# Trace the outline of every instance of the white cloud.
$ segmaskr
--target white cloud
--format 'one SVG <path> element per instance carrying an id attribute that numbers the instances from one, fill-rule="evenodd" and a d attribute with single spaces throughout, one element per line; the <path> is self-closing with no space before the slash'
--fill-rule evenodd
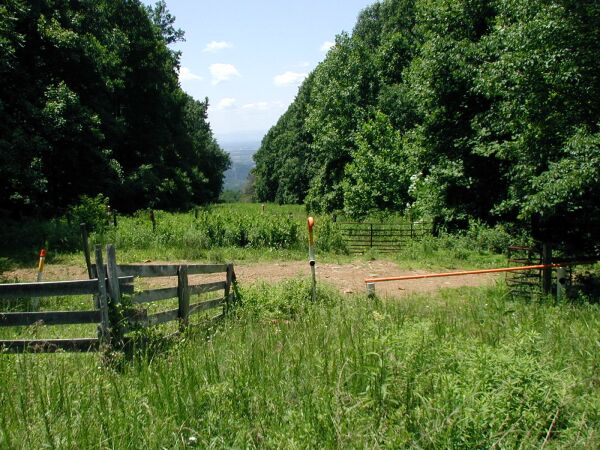
<path id="1" fill-rule="evenodd" d="M 215 85 L 221 82 L 229 80 L 234 77 L 238 77 L 241 76 L 235 66 L 231 64 L 212 64 L 209 68 L 210 72 L 212 76 L 212 83 Z"/>
<path id="2" fill-rule="evenodd" d="M 320 48 L 320 51 L 325 52 L 326 52 L 334 46 L 335 46 L 335 42 L 329 41 L 324 41 Z"/>
<path id="3" fill-rule="evenodd" d="M 179 80 L 182 81 L 201 81 L 203 78 L 200 76 L 193 73 L 192 73 L 190 69 L 186 67 L 181 67 L 179 73 Z"/>
<path id="4" fill-rule="evenodd" d="M 203 51 L 204 52 L 215 53 L 221 50 L 234 47 L 232 46 L 234 45 L 230 43 L 225 41 L 212 41 L 207 44 Z"/>
<path id="5" fill-rule="evenodd" d="M 279 86 L 298 85 L 306 78 L 308 74 L 288 71 L 287 72 L 275 76 L 274 81 L 275 85 Z"/>
<path id="6" fill-rule="evenodd" d="M 236 103 L 236 98 L 226 97 L 224 98 L 223 98 L 218 102 L 216 107 L 218 110 L 222 110 L 230 108 Z"/>
<path id="7" fill-rule="evenodd" d="M 270 102 L 262 101 L 252 103 L 244 104 L 241 108 L 242 110 L 251 111 L 266 111 L 281 108 L 285 107 L 284 106 L 283 102 L 279 101 L 272 101 Z"/>
<path id="8" fill-rule="evenodd" d="M 258 102 L 246 104 L 242 106 L 242 109 L 248 110 L 252 110 L 265 111 L 269 109 L 269 104 L 268 102 L 260 101 L 262 102 Z"/>

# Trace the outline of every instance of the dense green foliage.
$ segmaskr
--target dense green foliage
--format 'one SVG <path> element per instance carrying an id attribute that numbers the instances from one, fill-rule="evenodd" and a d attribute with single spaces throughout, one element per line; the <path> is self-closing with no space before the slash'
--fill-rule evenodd
<path id="1" fill-rule="evenodd" d="M 183 38 L 183 32 L 174 28 L 174 19 L 167 11 L 164 2 L 158 2 L 154 8 L 146 8 L 137 0 L 70 1 L 66 0 L 6 0 L 0 8 L 0 210 L 30 214 L 34 211 L 50 215 L 76 202 L 79 196 L 103 193 L 110 198 L 112 206 L 122 211 L 131 211 L 149 206 L 173 209 L 216 200 L 220 194 L 224 172 L 229 165 L 229 156 L 218 147 L 207 122 L 208 101 L 197 101 L 183 92 L 178 83 L 179 55 L 166 46 Z"/>
<path id="2" fill-rule="evenodd" d="M 220 326 L 189 335 L 168 352 L 127 364 L 120 372 L 103 366 L 98 355 L 44 355 L 3 356 L 0 360 L 0 446 L 8 448 L 303 448 L 597 448 L 600 444 L 600 420 L 598 380 L 600 313 L 597 306 L 511 302 L 501 288 L 446 290 L 435 295 L 411 297 L 398 301 L 370 301 L 363 296 L 345 297 L 321 287 L 318 302 L 311 304 L 309 283 L 294 281 L 275 287 L 264 286 L 242 287 L 242 305 Z"/>
<path id="3" fill-rule="evenodd" d="M 490 224 L 505 222 L 531 229 L 535 237 L 555 240 L 552 229 L 567 235 L 567 240 L 583 246 L 600 238 L 600 214 L 597 199 L 600 186 L 600 79 L 600 11 L 596 0 L 383 0 L 363 10 L 351 35 L 341 34 L 323 62 L 305 80 L 294 103 L 265 137 L 256 156 L 256 194 L 260 200 L 305 202 L 312 211 L 342 210 L 359 217 L 373 210 L 404 211 L 408 206 L 413 213 L 430 216 L 450 227 L 463 226 L 474 219 Z"/>

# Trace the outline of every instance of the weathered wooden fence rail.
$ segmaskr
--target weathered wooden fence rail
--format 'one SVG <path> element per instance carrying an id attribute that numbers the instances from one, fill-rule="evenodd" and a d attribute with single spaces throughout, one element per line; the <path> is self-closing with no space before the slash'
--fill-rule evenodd
<path id="1" fill-rule="evenodd" d="M 177 287 L 150 289 L 135 293 L 131 298 L 132 308 L 125 311 L 128 318 L 128 325 L 126 331 L 137 326 L 146 327 L 177 320 L 180 322 L 180 329 L 184 328 L 189 324 L 189 316 L 221 306 L 226 310 L 232 300 L 231 288 L 234 278 L 233 264 L 220 264 L 216 265 L 119 265 L 117 271 L 121 275 L 132 275 L 136 277 L 177 277 Z M 178 308 L 148 314 L 148 309 L 133 308 L 133 305 L 140 305 L 178 298 Z M 214 274 L 216 273 L 225 273 L 225 280 L 221 281 L 198 284 L 190 284 L 189 275 L 206 274 Z M 223 291 L 223 295 L 217 298 L 190 303 L 191 296 L 204 294 Z"/>
<path id="2" fill-rule="evenodd" d="M 96 351 L 103 347 L 126 342 L 125 336 L 129 331 L 178 320 L 180 332 L 187 327 L 191 315 L 222 306 L 224 314 L 233 300 L 232 285 L 235 279 L 233 264 L 189 265 L 117 265 L 114 246 L 107 245 L 107 264 L 104 265 L 100 245 L 95 248 L 96 264 L 89 266 L 89 271 L 95 278 L 88 280 L 0 284 L 0 308 L 4 299 L 22 299 L 46 297 L 91 295 L 94 299 L 92 310 L 54 311 L 0 312 L 0 327 L 20 327 L 44 325 L 98 324 L 98 338 L 45 339 L 0 339 L 0 351 L 9 353 L 29 351 L 37 352 L 72 351 Z M 134 278 L 177 277 L 177 286 L 139 291 L 134 290 Z M 225 280 L 198 284 L 190 284 L 189 275 L 225 273 Z M 178 298 L 177 308 L 151 313 L 146 306 L 151 303 Z M 222 295 L 217 298 L 190 303 L 191 296 L 221 291 Z M 129 294 L 126 299 L 122 294 Z"/>
<path id="3" fill-rule="evenodd" d="M 38 351 L 51 352 L 59 350 L 74 351 L 95 351 L 106 338 L 110 325 L 108 321 L 108 306 L 105 297 L 100 298 L 100 286 L 106 283 L 106 279 L 95 279 L 87 280 L 0 284 L 0 299 L 37 298 L 63 296 L 69 297 L 84 295 L 93 295 L 102 300 L 95 303 L 95 308 L 90 310 L 14 312 L 0 312 L 0 327 L 9 327 L 41 325 L 99 324 L 99 334 L 97 338 L 47 339 L 22 339 L 0 340 L 0 351 L 7 352 Z M 119 284 L 122 292 L 133 293 L 133 277 L 120 277 Z"/>
<path id="4" fill-rule="evenodd" d="M 411 240 L 418 239 L 431 234 L 431 223 L 419 221 L 406 224 L 386 224 L 366 222 L 338 222 L 337 225 L 343 240 L 350 251 L 358 253 L 364 252 L 372 248 L 382 252 L 392 252 L 400 250 L 404 244 Z"/>

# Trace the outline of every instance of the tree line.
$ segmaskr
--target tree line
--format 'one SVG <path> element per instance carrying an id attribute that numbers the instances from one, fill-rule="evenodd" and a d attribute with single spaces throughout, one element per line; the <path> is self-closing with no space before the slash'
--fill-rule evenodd
<path id="1" fill-rule="evenodd" d="M 256 156 L 255 187 L 258 200 L 303 203 L 315 211 L 341 211 L 359 218 L 373 211 L 407 212 L 430 217 L 450 229 L 461 228 L 476 220 L 491 225 L 503 223 L 525 228 L 546 239 L 568 234 L 570 240 L 590 242 L 600 238 L 600 69 L 600 8 L 597 0 L 382 0 L 362 11 L 351 34 L 341 33 L 323 62 L 308 76 L 288 110 L 266 135 Z"/>
<path id="2" fill-rule="evenodd" d="M 178 82 L 179 54 L 168 46 L 183 39 L 183 32 L 174 27 L 174 18 L 161 0 L 153 7 L 144 7 L 139 0 L 4 0 L 0 6 L 0 181 L 0 210 L 11 213 L 52 215 L 77 202 L 81 195 L 95 196 L 100 192 L 110 197 L 112 205 L 123 212 L 148 207 L 175 209 L 216 200 L 221 190 L 224 172 L 230 165 L 229 155 L 218 146 L 207 121 L 208 99 L 199 101 L 184 93 Z"/>

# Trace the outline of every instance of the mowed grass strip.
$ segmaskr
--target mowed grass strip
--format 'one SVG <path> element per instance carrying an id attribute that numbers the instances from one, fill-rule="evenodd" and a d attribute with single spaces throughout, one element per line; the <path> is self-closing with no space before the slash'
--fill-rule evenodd
<path id="1" fill-rule="evenodd" d="M 598 305 L 513 302 L 503 288 L 444 290 L 434 295 L 409 297 L 400 301 L 370 300 L 362 296 L 343 297 L 327 287 L 319 289 L 319 301 L 311 304 L 309 283 L 299 279 L 278 286 L 258 285 L 242 291 L 242 303 L 228 319 L 212 328 L 197 329 L 168 351 L 127 363 L 119 371 L 103 366 L 98 355 L 43 355 L 1 356 L 0 361 L 0 448 L 184 448 L 189 447 L 312 448 L 518 448 L 600 448 L 600 313 Z"/>

